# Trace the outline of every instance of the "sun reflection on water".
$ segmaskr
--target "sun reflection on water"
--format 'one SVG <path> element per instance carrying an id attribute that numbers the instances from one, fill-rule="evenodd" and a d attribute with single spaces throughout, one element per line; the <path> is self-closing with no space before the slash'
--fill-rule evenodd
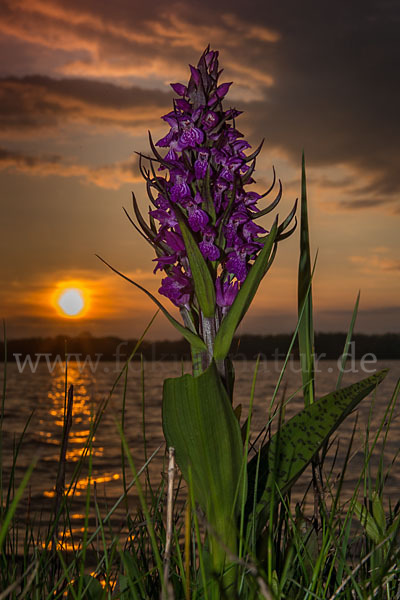
<path id="1" fill-rule="evenodd" d="M 69 437 L 68 444 L 67 460 L 78 461 L 85 447 L 90 431 L 90 427 L 94 417 L 96 408 L 93 392 L 94 378 L 90 373 L 81 371 L 74 362 L 68 363 L 67 386 L 65 380 L 65 368 L 56 367 L 51 374 L 51 386 L 47 395 L 48 405 L 46 413 L 39 422 L 42 427 L 38 434 L 49 444 L 60 445 L 64 423 L 64 414 L 66 406 L 66 389 L 72 382 L 74 387 L 73 415 L 72 426 Z M 94 451 L 96 455 L 102 455 L 102 449 L 97 447 Z"/>
<path id="2" fill-rule="evenodd" d="M 65 367 L 58 366 L 51 374 L 51 384 L 47 396 L 47 405 L 43 411 L 39 420 L 40 427 L 38 433 L 39 437 L 48 449 L 43 460 L 47 462 L 58 462 L 62 440 L 64 424 L 64 416 L 66 409 L 66 391 L 71 383 L 74 385 L 72 426 L 69 435 L 66 456 L 67 468 L 70 463 L 78 462 L 86 448 L 97 406 L 94 391 L 94 375 L 87 371 L 82 371 L 76 363 L 70 361 L 68 365 L 67 378 L 67 386 L 65 380 Z M 108 473 L 91 479 L 101 483 L 120 478 L 118 474 Z M 86 489 L 88 481 L 85 477 L 74 485 L 74 494 L 78 496 L 82 494 L 82 490 Z M 96 435 L 92 441 L 92 455 L 98 457 L 103 456 L 104 448 L 96 444 Z M 54 480 L 52 487 L 43 492 L 45 497 L 50 498 L 55 497 Z"/>

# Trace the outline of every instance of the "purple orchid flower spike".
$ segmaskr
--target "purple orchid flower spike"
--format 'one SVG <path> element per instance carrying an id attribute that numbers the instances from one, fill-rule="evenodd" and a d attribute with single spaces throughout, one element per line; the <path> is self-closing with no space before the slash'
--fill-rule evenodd
<path id="1" fill-rule="evenodd" d="M 272 190 L 275 182 L 275 170 L 273 185 L 264 195 L 247 188 L 255 183 L 253 176 L 256 158 L 262 146 L 250 153 L 251 147 L 236 126 L 236 120 L 242 112 L 232 107 L 225 109 L 223 103 L 232 83 L 218 81 L 222 72 L 219 67 L 218 52 L 207 48 L 196 66 L 190 66 L 190 77 L 187 84 L 177 83 L 170 84 L 176 96 L 172 110 L 161 118 L 169 127 L 169 131 L 154 144 L 150 135 L 150 142 L 154 156 L 150 158 L 140 155 L 140 169 L 146 181 L 151 206 L 149 212 L 150 224 L 146 223 L 135 201 L 134 206 L 136 217 L 145 237 L 157 253 L 155 271 L 163 271 L 164 275 L 159 292 L 180 309 L 185 326 L 205 341 L 212 357 L 212 343 L 223 319 L 227 316 L 250 272 L 268 237 L 268 232 L 254 221 L 276 207 L 281 195 L 281 183 L 278 195 L 269 207 L 260 209 L 257 203 Z M 293 211 L 277 230 L 275 244 L 291 232 L 284 233 L 294 216 Z M 215 307 L 213 317 L 205 313 L 200 293 L 208 294 L 211 305 Z M 149 169 L 143 166 L 143 159 L 149 160 Z M 197 245 L 198 251 L 195 261 L 192 255 Z M 203 274 L 209 283 L 203 281 Z"/>

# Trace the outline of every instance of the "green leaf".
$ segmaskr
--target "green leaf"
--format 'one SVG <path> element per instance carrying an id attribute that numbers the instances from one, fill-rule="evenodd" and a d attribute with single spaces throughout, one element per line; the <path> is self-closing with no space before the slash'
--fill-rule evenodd
<path id="1" fill-rule="evenodd" d="M 146 597 L 145 587 L 139 569 L 138 564 L 131 552 L 126 550 L 124 551 L 120 550 L 120 554 L 121 562 L 123 566 L 123 572 L 118 577 L 119 591 L 121 600 L 140 600 Z"/>
<path id="2" fill-rule="evenodd" d="M 88 574 L 84 574 L 83 577 L 83 589 L 85 592 L 83 597 L 88 600 L 101 600 L 104 595 L 104 591 L 99 581 L 95 578 Z"/>
<path id="3" fill-rule="evenodd" d="M 242 474 L 243 458 L 243 449 L 239 425 L 215 364 L 214 360 L 206 371 L 196 377 L 188 374 L 178 378 L 168 379 L 164 382 L 163 399 L 163 429 L 168 445 L 175 448 L 176 460 L 187 483 L 191 471 L 191 479 L 195 498 L 206 514 L 206 518 L 216 533 L 216 539 L 220 539 L 234 553 L 237 535 L 236 524 L 244 483 Z"/>
<path id="4" fill-rule="evenodd" d="M 312 307 L 311 266 L 308 221 L 305 165 L 304 152 L 302 158 L 301 208 L 300 245 L 300 254 L 298 274 L 298 307 L 299 321 L 298 334 L 300 361 L 302 374 L 304 402 L 306 407 L 314 401 L 314 337 Z"/>
<path id="5" fill-rule="evenodd" d="M 194 283 L 195 293 L 204 316 L 208 318 L 214 317 L 215 313 L 215 291 L 214 282 L 205 260 L 190 230 L 187 226 L 182 214 L 177 210 L 175 210 L 185 245 Z"/>
<path id="6" fill-rule="evenodd" d="M 258 454 L 253 457 L 248 466 L 248 501 L 247 512 L 251 513 L 253 506 L 255 492 L 257 505 L 255 516 L 261 520 L 266 518 L 271 500 L 278 487 L 281 495 L 288 491 L 310 462 L 322 445 L 357 405 L 365 397 L 382 381 L 387 374 L 387 370 L 383 370 L 361 381 L 342 389 L 326 395 L 304 409 L 284 424 L 265 446 L 261 449 L 258 479 L 256 479 Z"/>
<path id="7" fill-rule="evenodd" d="M 139 284 L 126 276 L 113 267 L 100 256 L 96 255 L 100 260 L 114 272 L 121 277 L 138 288 L 146 294 L 159 308 L 171 323 L 183 336 L 189 343 L 193 349 L 201 351 L 207 350 L 207 347 L 201 338 L 187 328 L 180 324 L 165 308 L 154 295 Z"/>
<path id="8" fill-rule="evenodd" d="M 376 523 L 382 535 L 386 532 L 386 519 L 383 506 L 382 500 L 377 492 L 373 492 L 372 497 L 372 513 Z"/>
<path id="9" fill-rule="evenodd" d="M 352 338 L 357 316 L 360 298 L 360 290 L 358 293 L 353 311 L 352 317 L 349 328 L 346 338 L 343 353 L 342 352 L 339 374 L 336 386 L 336 390 L 340 388 L 343 376 L 344 370 L 347 360 L 348 356 L 348 352 Z"/>
<path id="10" fill-rule="evenodd" d="M 236 330 L 247 310 L 256 293 L 260 283 L 265 274 L 277 232 L 277 221 L 275 221 L 270 233 L 266 240 L 260 253 L 252 266 L 231 307 L 223 320 L 215 338 L 214 347 L 214 358 L 217 360 L 223 360 L 228 354 Z"/>
<path id="11" fill-rule="evenodd" d="M 365 506 L 358 501 L 354 502 L 354 512 L 361 524 L 364 528 L 368 536 L 375 544 L 379 544 L 382 539 L 382 535 L 374 518 L 369 512 Z"/>

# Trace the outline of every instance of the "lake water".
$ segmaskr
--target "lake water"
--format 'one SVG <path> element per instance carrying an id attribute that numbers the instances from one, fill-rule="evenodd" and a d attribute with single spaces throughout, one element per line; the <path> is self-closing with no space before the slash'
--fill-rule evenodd
<path id="1" fill-rule="evenodd" d="M 3 485 L 7 488 L 13 459 L 13 448 L 31 415 L 31 420 L 22 442 L 15 468 L 18 482 L 34 456 L 38 456 L 39 460 L 30 482 L 29 490 L 21 504 L 21 519 L 29 507 L 30 515 L 41 513 L 44 524 L 52 508 L 62 433 L 65 390 L 65 370 L 60 364 L 53 370 L 41 360 L 34 373 L 27 364 L 22 371 L 16 363 L 8 363 L 7 386 L 3 430 Z M 161 424 L 161 401 L 163 380 L 167 377 L 178 376 L 182 371 L 189 372 L 191 364 L 174 362 L 144 363 L 144 382 L 139 362 L 130 364 L 126 387 L 125 434 L 138 469 L 144 462 L 143 441 L 142 403 L 144 408 L 147 448 L 149 455 L 161 444 L 161 448 L 150 466 L 152 477 L 159 482 L 163 470 L 164 446 Z M 80 456 L 89 432 L 92 415 L 103 399 L 108 396 L 119 371 L 119 365 L 104 362 L 85 366 L 72 362 L 68 366 L 68 384 L 74 384 L 74 405 L 73 420 L 68 449 L 66 479 L 67 485 Z M 115 420 L 121 420 L 125 381 L 121 379 L 114 390 L 96 434 L 94 444 L 92 480 L 96 481 L 97 500 L 103 516 L 122 493 L 121 444 Z M 372 434 L 379 426 L 400 374 L 400 361 L 383 361 L 378 363 L 365 363 L 362 369 L 359 361 L 348 366 L 349 372 L 344 375 L 343 386 L 361 379 L 382 368 L 390 368 L 389 374 L 377 391 L 371 418 Z M 260 363 L 255 390 L 252 432 L 257 432 L 263 427 L 282 363 L 265 361 Z M 363 443 L 372 397 L 361 402 L 351 467 L 346 479 L 346 486 L 349 494 L 356 484 L 363 461 Z M 298 362 L 290 362 L 277 396 L 277 403 L 283 396 L 289 400 L 286 411 L 287 419 L 302 408 L 301 379 Z M 245 415 L 249 400 L 255 366 L 255 361 L 236 362 L 235 404 L 242 402 Z M 333 390 L 338 376 L 338 367 L 335 361 L 319 361 L 316 376 L 316 393 L 318 397 Z M 84 470 L 78 479 L 71 518 L 76 524 L 76 533 L 81 532 L 87 480 Z M 399 450 L 400 440 L 400 410 L 396 407 L 385 452 L 385 464 L 389 464 Z M 387 483 L 387 493 L 396 503 L 400 492 L 400 467 L 395 465 Z M 341 448 L 339 454 L 343 455 L 354 426 L 354 417 L 350 416 L 340 427 Z M 132 511 L 137 502 L 133 488 L 127 498 Z M 303 490 L 301 482 L 295 489 L 295 494 Z M 123 518 L 123 513 L 117 511 L 116 518 Z"/>

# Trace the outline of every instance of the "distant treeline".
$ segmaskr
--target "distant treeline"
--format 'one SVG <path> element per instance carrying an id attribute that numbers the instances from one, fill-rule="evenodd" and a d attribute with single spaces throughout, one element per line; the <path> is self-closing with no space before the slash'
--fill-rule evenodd
<path id="1" fill-rule="evenodd" d="M 17 354 L 20 361 L 30 354 L 32 358 L 40 354 L 47 355 L 53 358 L 57 356 L 64 357 L 67 352 L 73 361 L 74 355 L 80 359 L 90 356 L 94 359 L 123 362 L 130 354 L 137 344 L 135 339 L 125 340 L 115 337 L 94 337 L 85 334 L 77 337 L 59 336 L 48 338 L 11 339 L 7 341 L 7 360 L 14 363 Z M 259 354 L 263 358 L 282 358 L 286 355 L 292 338 L 291 334 L 268 335 L 267 336 L 244 334 L 233 341 L 231 354 L 234 359 L 255 359 Z M 357 334 L 353 336 L 351 355 L 358 359 L 371 352 L 378 359 L 400 359 L 400 334 L 373 335 Z M 152 342 L 142 341 L 137 359 L 142 355 L 147 360 L 184 360 L 190 358 L 190 350 L 186 341 L 184 339 L 176 341 L 165 340 Z M 346 333 L 317 333 L 315 340 L 315 351 L 319 359 L 337 359 L 342 353 L 346 337 Z M 0 360 L 3 361 L 5 353 L 4 343 L 0 343 Z M 298 358 L 298 348 L 296 342 L 291 353 L 294 358 Z"/>

